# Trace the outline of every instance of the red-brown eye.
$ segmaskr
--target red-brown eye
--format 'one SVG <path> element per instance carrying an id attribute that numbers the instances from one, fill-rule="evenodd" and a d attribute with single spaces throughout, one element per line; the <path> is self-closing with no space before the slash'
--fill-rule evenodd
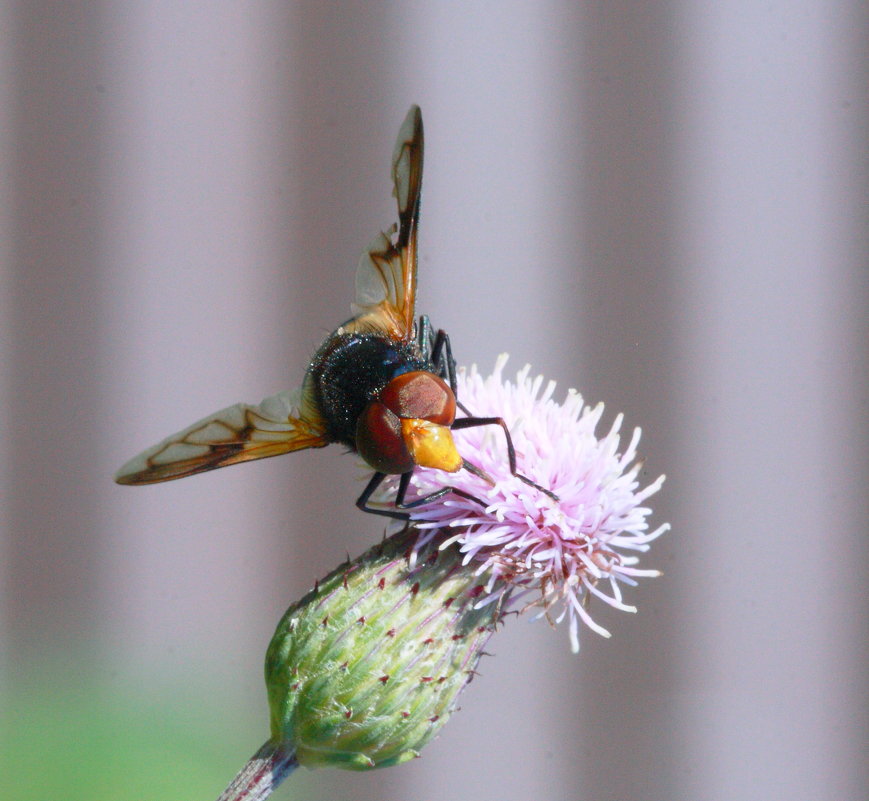
<path id="1" fill-rule="evenodd" d="M 357 452 L 374 470 L 391 475 L 404 473 L 414 469 L 414 460 L 403 440 L 400 419 L 382 403 L 374 401 L 367 405 L 357 422 L 355 439 Z"/>
<path id="2" fill-rule="evenodd" d="M 455 398 L 449 386 L 440 378 L 433 373 L 422 371 L 414 371 L 399 375 L 391 380 L 381 393 L 380 398 L 383 404 L 400 417 L 423 419 L 450 427 L 455 418 L 456 408 Z"/>

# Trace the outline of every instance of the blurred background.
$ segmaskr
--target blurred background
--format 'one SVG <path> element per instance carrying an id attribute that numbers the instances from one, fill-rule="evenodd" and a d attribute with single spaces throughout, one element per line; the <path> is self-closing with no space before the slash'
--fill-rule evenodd
<path id="1" fill-rule="evenodd" d="M 450 332 L 458 361 L 488 370 L 502 351 L 606 407 L 642 428 L 647 480 L 667 473 L 652 522 L 674 524 L 642 563 L 665 571 L 628 594 L 637 616 L 597 610 L 612 640 L 585 631 L 580 656 L 571 655 L 566 631 L 518 619 L 497 634 L 460 711 L 418 761 L 372 774 L 299 771 L 274 798 L 416 800 L 863 799 L 866 786 L 867 203 L 866 6 L 860 2 L 490 3 L 69 2 L 0 3 L 0 448 L 0 777 L 8 798 L 212 800 L 268 734 L 261 659 L 279 615 L 322 575 L 381 536 L 383 523 L 354 509 L 361 473 L 340 448 L 303 453 L 150 488 L 118 488 L 110 478 L 127 457 L 214 409 L 297 385 L 314 348 L 349 312 L 356 261 L 372 235 L 395 219 L 388 170 L 395 134 L 411 102 L 422 105 L 427 133 L 419 307 Z"/>

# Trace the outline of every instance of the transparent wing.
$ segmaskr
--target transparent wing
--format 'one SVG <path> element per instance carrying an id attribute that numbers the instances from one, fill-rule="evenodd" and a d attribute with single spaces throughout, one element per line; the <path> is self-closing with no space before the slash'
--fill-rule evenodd
<path id="1" fill-rule="evenodd" d="M 266 399 L 257 406 L 238 404 L 214 413 L 146 450 L 126 463 L 115 476 L 117 483 L 133 485 L 155 483 L 183 477 L 241 462 L 264 458 L 302 449 L 328 445 L 322 420 L 302 402 L 303 413 L 299 412 L 290 393 L 283 392 Z"/>
<path id="2" fill-rule="evenodd" d="M 423 129 L 420 108 L 412 105 L 399 131 L 392 162 L 393 193 L 397 199 L 399 220 L 398 226 L 393 225 L 387 232 L 378 234 L 361 259 L 356 278 L 356 300 L 352 307 L 354 318 L 342 328 L 346 331 L 381 331 L 396 339 L 409 340 L 413 335 L 415 304 L 417 261 L 417 234 L 423 165 Z"/>

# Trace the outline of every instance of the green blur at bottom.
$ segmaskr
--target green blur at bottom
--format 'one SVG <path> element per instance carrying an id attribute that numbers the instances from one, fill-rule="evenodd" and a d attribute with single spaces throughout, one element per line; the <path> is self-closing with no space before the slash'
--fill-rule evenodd
<path id="1" fill-rule="evenodd" d="M 45 666 L 44 661 L 28 672 L 23 665 L 17 666 L 16 677 L 4 679 L 0 701 L 0 796 L 9 799 L 61 799 L 65 801 L 127 801 L 170 798 L 174 801 L 207 801 L 218 796 L 240 758 L 239 747 L 221 734 L 227 722 L 226 695 L 222 696 L 223 709 L 214 706 L 204 705 L 201 694 L 184 693 L 179 686 L 168 692 L 165 683 L 147 696 L 131 698 L 129 692 L 117 686 L 121 677 L 113 676 L 109 687 L 94 681 L 70 683 L 69 674 L 79 666 L 70 664 Z M 238 714 L 234 715 L 233 727 L 243 728 Z M 250 717 L 259 718 L 252 710 Z"/>

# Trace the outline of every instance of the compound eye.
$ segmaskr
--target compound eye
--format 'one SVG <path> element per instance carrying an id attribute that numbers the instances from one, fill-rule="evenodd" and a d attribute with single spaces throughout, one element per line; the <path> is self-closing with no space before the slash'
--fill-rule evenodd
<path id="1" fill-rule="evenodd" d="M 400 419 L 382 403 L 377 401 L 373 401 L 365 407 L 357 422 L 356 431 L 356 449 L 360 456 L 376 471 L 391 475 L 404 473 L 413 469 L 415 462 L 403 439 Z"/>
<path id="2" fill-rule="evenodd" d="M 449 427 L 455 419 L 456 409 L 455 397 L 449 386 L 438 375 L 425 371 L 413 371 L 394 377 L 380 394 L 380 399 L 384 405 L 401 418 L 410 418 L 423 419 Z"/>

